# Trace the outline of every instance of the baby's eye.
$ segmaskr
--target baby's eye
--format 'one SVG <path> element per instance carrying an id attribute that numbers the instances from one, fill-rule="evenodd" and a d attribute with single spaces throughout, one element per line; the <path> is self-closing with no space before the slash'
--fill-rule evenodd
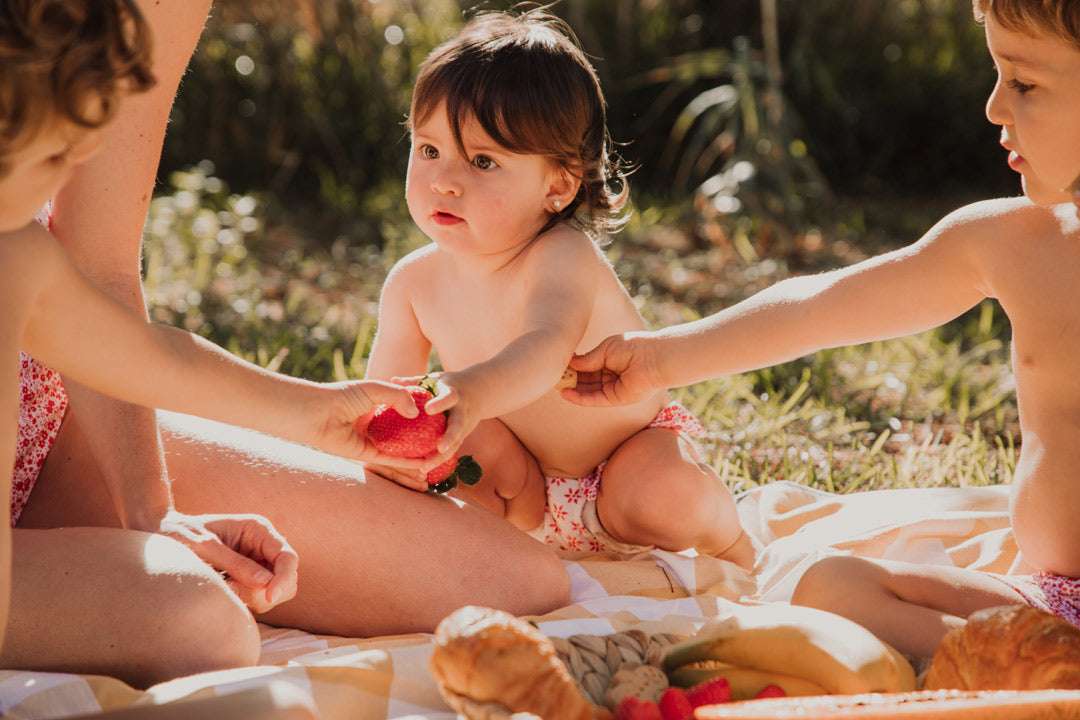
<path id="1" fill-rule="evenodd" d="M 436 159 L 440 156 L 438 150 L 434 147 L 428 144 L 425 144 L 420 147 L 420 153 L 423 158 L 428 159 Z"/>
<path id="2" fill-rule="evenodd" d="M 1010 88 L 1021 95 L 1024 95 L 1035 88 L 1035 86 L 1020 81 L 1016 79 L 1012 79 L 1007 83 Z"/>
<path id="3" fill-rule="evenodd" d="M 485 170 L 491 169 L 497 166 L 496 162 L 488 156 L 481 155 L 474 157 L 473 163 L 478 169 Z"/>

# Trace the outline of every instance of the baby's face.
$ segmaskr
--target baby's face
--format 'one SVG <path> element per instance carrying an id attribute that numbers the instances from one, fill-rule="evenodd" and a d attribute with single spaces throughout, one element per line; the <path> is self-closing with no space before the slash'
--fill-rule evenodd
<path id="1" fill-rule="evenodd" d="M 0 177 L 0 233 L 15 230 L 29 224 L 35 215 L 67 181 L 75 167 L 88 159 L 99 149 L 101 142 L 100 131 L 83 128 L 70 123 L 65 123 L 40 132 L 29 142 L 7 158 L 7 173 Z"/>
<path id="2" fill-rule="evenodd" d="M 988 47 L 998 72 L 997 82 L 987 104 L 986 113 L 989 121 L 1001 127 L 1001 143 L 1009 152 L 1007 164 L 1022 176 L 1023 188 L 1029 199 L 1040 204 L 1053 204 L 1071 201 L 1071 195 L 1066 190 L 1080 170 L 1080 50 L 1056 35 L 1033 36 L 1004 29 L 989 16 L 985 23 Z"/>

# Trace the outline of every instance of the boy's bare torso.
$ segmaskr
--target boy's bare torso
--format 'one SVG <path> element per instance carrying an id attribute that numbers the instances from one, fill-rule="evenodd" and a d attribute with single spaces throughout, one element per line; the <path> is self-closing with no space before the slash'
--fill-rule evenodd
<path id="1" fill-rule="evenodd" d="M 1019 200 L 999 201 L 1005 212 L 992 220 L 993 234 L 987 238 L 987 252 L 982 254 L 989 290 L 1007 313 L 1012 327 L 1012 359 L 1021 423 L 1021 451 L 1014 477 L 1014 524 L 1019 531 L 1038 532 L 1038 525 L 1047 525 L 1048 514 L 1061 513 L 1073 515 L 1080 510 L 1080 312 L 1080 226 L 1071 205 L 1041 207 Z"/>
<path id="2" fill-rule="evenodd" d="M 414 289 L 418 281 L 426 284 L 426 291 L 413 293 L 413 310 L 424 334 L 430 340 L 444 369 L 452 372 L 489 359 L 519 335 L 531 270 L 530 250 L 498 270 L 483 275 L 483 280 L 461 278 L 445 254 L 430 246 L 429 253 L 411 268 Z M 554 387 L 535 401 L 500 418 L 534 456 L 546 476 L 584 477 L 630 436 L 644 428 L 667 402 L 667 392 L 660 392 L 644 402 L 622 407 L 586 408 L 565 401 Z M 611 334 L 644 329 L 644 324 L 631 299 L 599 249 L 594 247 L 590 259 L 595 290 L 587 328 L 574 350 L 584 353 Z"/>

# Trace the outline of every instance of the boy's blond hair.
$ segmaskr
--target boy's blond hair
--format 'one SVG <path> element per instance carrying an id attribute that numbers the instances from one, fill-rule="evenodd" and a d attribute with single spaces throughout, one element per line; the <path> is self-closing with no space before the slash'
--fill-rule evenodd
<path id="1" fill-rule="evenodd" d="M 986 16 L 993 17 L 995 21 L 1005 29 L 1030 35 L 1049 34 L 1055 35 L 1080 48 L 1080 3 L 1075 0 L 973 0 L 975 19 L 982 23 Z"/>
<path id="2" fill-rule="evenodd" d="M 34 138 L 38 132 L 64 121 L 88 128 L 98 128 L 111 118 L 122 93 L 147 90 L 155 82 L 150 67 L 150 35 L 146 23 L 133 0 L 0 0 L 0 175 L 8 171 L 7 158 Z"/>

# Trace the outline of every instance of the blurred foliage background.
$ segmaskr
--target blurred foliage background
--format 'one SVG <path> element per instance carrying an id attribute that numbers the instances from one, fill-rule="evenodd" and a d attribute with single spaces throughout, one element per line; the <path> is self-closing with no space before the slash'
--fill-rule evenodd
<path id="1" fill-rule="evenodd" d="M 691 208 L 695 199 L 725 215 L 755 214 L 774 219 L 789 233 L 835 218 L 836 201 L 850 198 L 873 205 L 945 196 L 967 198 L 1017 192 L 1018 183 L 1002 162 L 995 129 L 984 120 L 982 108 L 993 81 L 993 69 L 969 0 L 668 0 L 563 0 L 552 8 L 570 23 L 597 67 L 609 99 L 611 129 L 626 158 L 638 166 L 632 185 L 638 203 Z M 217 176 L 240 192 L 262 192 L 270 205 L 331 239 L 342 233 L 359 242 L 381 246 L 401 232 L 388 226 L 408 222 L 401 199 L 407 151 L 403 125 L 415 70 L 429 50 L 452 34 L 472 10 L 511 8 L 511 3 L 444 0 L 218 0 L 177 102 L 162 167 L 163 176 L 201 160 L 213 161 Z"/>
<path id="2" fill-rule="evenodd" d="M 1021 191 L 983 111 L 995 74 L 969 0 L 561 0 L 552 10 L 568 21 L 596 65 L 609 100 L 609 125 L 623 157 L 638 167 L 631 178 L 634 216 L 606 252 L 649 324 L 668 325 L 716 311 L 786 276 L 834 267 L 913 241 L 948 210 L 975 199 Z M 403 124 L 416 68 L 432 48 L 455 32 L 474 9 L 508 9 L 510 2 L 437 0 L 218 0 L 175 105 L 146 236 L 145 289 L 152 318 L 193 330 L 264 366 L 317 380 L 362 377 L 373 334 L 379 288 L 394 260 L 427 240 L 412 226 L 403 197 L 408 144 Z M 840 491 L 913 485 L 1008 482 L 1016 462 L 1016 396 L 1008 369 L 1008 322 L 996 305 L 987 302 L 942 328 L 898 341 L 827 351 L 773 368 L 711 381 L 675 392 L 710 428 L 712 462 L 734 489 L 782 477 Z"/>

